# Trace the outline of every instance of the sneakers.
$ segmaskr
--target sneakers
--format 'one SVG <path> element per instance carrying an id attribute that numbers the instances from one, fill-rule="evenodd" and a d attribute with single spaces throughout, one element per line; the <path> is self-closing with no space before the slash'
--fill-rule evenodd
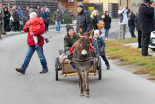
<path id="1" fill-rule="evenodd" d="M 105 38 L 105 40 L 108 40 L 108 38 Z"/>
<path id="2" fill-rule="evenodd" d="M 35 46 L 36 49 L 40 46 L 36 43 Z"/>
<path id="3" fill-rule="evenodd" d="M 107 68 L 107 70 L 110 70 L 110 65 L 108 65 Z"/>
<path id="4" fill-rule="evenodd" d="M 47 70 L 43 70 L 39 73 L 42 74 L 47 73 L 49 71 Z"/>
<path id="5" fill-rule="evenodd" d="M 25 71 L 20 68 L 16 68 L 16 71 L 20 73 L 25 74 Z"/>
<path id="6" fill-rule="evenodd" d="M 46 43 L 50 42 L 49 41 L 48 38 L 45 38 Z"/>

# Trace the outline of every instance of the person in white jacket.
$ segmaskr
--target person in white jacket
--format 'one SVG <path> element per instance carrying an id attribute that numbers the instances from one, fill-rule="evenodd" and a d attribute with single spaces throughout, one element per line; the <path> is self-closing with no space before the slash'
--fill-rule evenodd
<path id="1" fill-rule="evenodd" d="M 125 5 L 124 9 L 123 6 L 120 6 L 120 10 L 118 11 L 119 19 L 120 29 L 120 33 L 118 38 L 121 39 L 125 39 L 126 30 L 126 26 L 128 23 L 128 13 L 127 15 L 128 10 Z"/>

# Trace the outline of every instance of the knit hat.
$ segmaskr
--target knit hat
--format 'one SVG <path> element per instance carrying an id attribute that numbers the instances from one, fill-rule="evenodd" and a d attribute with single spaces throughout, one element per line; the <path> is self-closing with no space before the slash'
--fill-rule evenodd
<path id="1" fill-rule="evenodd" d="M 81 3 L 76 6 L 79 7 L 84 8 L 84 5 Z"/>
<path id="2" fill-rule="evenodd" d="M 36 12 L 33 12 L 29 14 L 30 15 L 28 16 L 33 15 L 37 16 Z"/>
<path id="3" fill-rule="evenodd" d="M 150 0 L 141 0 L 144 2 L 150 3 Z"/>
<path id="4" fill-rule="evenodd" d="M 99 30 L 95 30 L 94 33 L 95 34 L 101 35 L 100 34 Z"/>
<path id="5" fill-rule="evenodd" d="M 71 29 L 75 30 L 74 29 L 73 26 L 69 25 L 66 25 L 66 28 L 67 32 Z"/>

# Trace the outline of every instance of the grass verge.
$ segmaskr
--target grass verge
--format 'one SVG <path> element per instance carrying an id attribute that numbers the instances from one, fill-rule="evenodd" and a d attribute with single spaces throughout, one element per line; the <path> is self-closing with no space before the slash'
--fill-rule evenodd
<path id="1" fill-rule="evenodd" d="M 106 53 L 108 53 L 109 57 L 112 59 L 119 59 L 121 60 L 121 64 L 119 65 L 124 65 L 135 64 L 140 66 L 140 70 L 139 68 L 135 73 L 136 74 L 148 74 L 155 75 L 155 57 L 145 57 L 141 55 L 141 51 L 139 49 L 135 48 L 134 48 L 131 46 L 124 45 L 124 43 L 136 42 L 137 40 L 137 38 L 127 38 L 129 39 L 121 40 L 114 40 L 106 41 Z"/>

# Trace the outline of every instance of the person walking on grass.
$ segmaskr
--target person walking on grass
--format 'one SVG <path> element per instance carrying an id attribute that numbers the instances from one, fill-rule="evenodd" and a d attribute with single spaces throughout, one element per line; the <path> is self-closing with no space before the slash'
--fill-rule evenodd
<path id="1" fill-rule="evenodd" d="M 49 72 L 48 71 L 48 69 L 46 59 L 44 55 L 43 48 L 44 42 L 44 38 L 40 35 L 43 34 L 45 31 L 45 27 L 44 23 L 40 25 L 40 29 L 38 29 L 38 30 L 34 32 L 31 32 L 28 30 L 34 26 L 29 26 L 25 25 L 23 29 L 25 31 L 23 32 L 28 32 L 28 36 L 27 40 L 28 44 L 27 42 L 28 45 L 27 54 L 25 58 L 24 62 L 21 68 L 16 68 L 16 71 L 20 73 L 25 74 L 26 70 L 28 66 L 32 56 L 33 56 L 34 52 L 37 51 L 38 56 L 40 60 L 43 70 L 40 72 L 41 74 Z M 38 46 L 39 44 L 38 48 L 35 48 L 35 43 L 33 37 L 33 36 L 37 36 L 38 40 Z M 31 15 L 30 18 L 31 18 L 35 17 Z"/>
<path id="2" fill-rule="evenodd" d="M 110 65 L 105 55 L 105 43 L 102 37 L 102 36 L 99 35 L 99 30 L 95 30 L 94 33 L 92 45 L 95 49 L 96 55 L 101 56 L 104 61 L 106 65 L 108 71 L 110 69 Z"/>
<path id="3" fill-rule="evenodd" d="M 129 15 L 129 19 L 128 24 L 130 33 L 132 38 L 136 38 L 136 36 L 134 32 L 135 32 L 135 17 L 136 17 L 134 13 L 132 12 L 134 11 L 130 11 Z"/>
<path id="4" fill-rule="evenodd" d="M 125 39 L 126 30 L 126 26 L 128 23 L 128 15 L 127 17 L 128 13 L 127 15 L 128 10 L 126 6 L 123 8 L 123 6 L 120 6 L 120 8 L 118 12 L 119 18 L 120 29 L 120 33 L 118 38 L 121 39 Z"/>
<path id="5" fill-rule="evenodd" d="M 103 16 L 103 21 L 105 25 L 104 27 L 105 31 L 105 40 L 108 40 L 109 31 L 111 27 L 111 17 L 109 16 L 109 12 L 107 10 L 105 13 L 105 16 Z"/>
<path id="6" fill-rule="evenodd" d="M 59 9 L 58 7 L 56 12 L 55 10 L 54 17 L 53 23 L 54 21 L 56 26 L 56 31 L 59 32 L 60 32 L 61 25 L 61 21 L 64 22 L 63 15 L 61 11 L 60 12 L 60 7 Z"/>

